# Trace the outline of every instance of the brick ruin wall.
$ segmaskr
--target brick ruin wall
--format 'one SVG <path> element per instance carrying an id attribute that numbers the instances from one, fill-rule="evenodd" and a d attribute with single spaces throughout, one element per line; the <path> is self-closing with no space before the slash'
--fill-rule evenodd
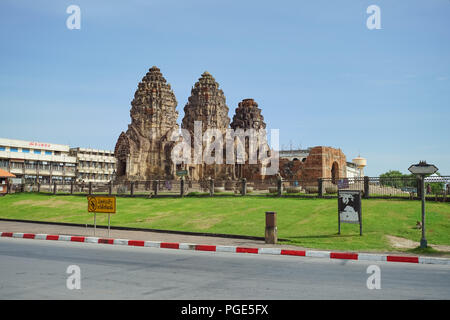
<path id="1" fill-rule="evenodd" d="M 284 180 L 298 180 L 315 181 L 320 178 L 346 178 L 346 158 L 343 152 L 339 149 L 332 148 L 330 147 L 318 146 L 311 149 L 309 154 L 304 161 L 298 160 L 293 160 L 291 161 L 285 158 L 280 158 L 280 173 Z M 333 171 L 333 164 L 335 169 Z"/>

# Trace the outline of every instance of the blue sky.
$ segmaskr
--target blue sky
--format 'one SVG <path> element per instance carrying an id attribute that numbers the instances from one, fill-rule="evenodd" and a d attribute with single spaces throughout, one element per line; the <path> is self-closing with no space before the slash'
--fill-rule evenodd
<path id="1" fill-rule="evenodd" d="M 374 176 L 391 169 L 406 172 L 410 164 L 425 160 L 436 165 L 442 174 L 450 174 L 450 0 L 414 1 L 410 0 L 272 1 L 155 0 L 113 1 L 34 1 L 2 0 L 0 4 L 0 118 L 0 137 L 48 142 L 112 150 L 121 131 L 125 131 L 130 121 L 129 110 L 138 83 L 152 65 L 158 66 L 172 87 L 178 101 L 179 123 L 191 88 L 205 70 L 209 71 L 219 83 L 226 96 L 231 118 L 238 103 L 244 98 L 254 98 L 258 103 L 269 129 L 280 129 L 280 145 L 306 148 L 319 145 L 341 148 L 349 160 L 359 154 L 369 159 L 366 174 Z M 81 30 L 70 30 L 66 28 L 67 8 L 72 3 L 81 8 Z M 374 4 L 381 8 L 381 30 L 370 30 L 366 27 L 367 7 Z"/>

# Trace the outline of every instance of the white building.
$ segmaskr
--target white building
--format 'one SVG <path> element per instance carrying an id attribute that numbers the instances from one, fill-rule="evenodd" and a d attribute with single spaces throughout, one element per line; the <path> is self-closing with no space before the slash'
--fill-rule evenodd
<path id="1" fill-rule="evenodd" d="M 62 182 L 68 182 L 76 178 L 76 157 L 70 155 L 69 152 L 70 149 L 68 145 L 64 145 L 32 141 L 16 140 L 12 139 L 0 138 L 0 168 L 1 168 L 13 174 L 18 178 L 25 182 L 39 182 L 43 183 Z"/>
<path id="2" fill-rule="evenodd" d="M 77 148 L 70 148 L 70 154 L 77 158 L 77 164 L 76 171 L 77 181 L 100 183 L 106 183 L 114 179 L 116 167 L 116 159 L 113 151 L 77 147 Z"/>
<path id="3" fill-rule="evenodd" d="M 360 170 L 356 164 L 352 162 L 347 162 L 346 165 L 346 170 L 347 178 L 359 178 L 364 176 L 364 173 L 362 168 L 360 172 Z"/>
<path id="4" fill-rule="evenodd" d="M 70 183 L 70 181 L 79 181 L 101 183 L 106 183 L 114 178 L 116 166 L 116 160 L 112 151 L 91 149 L 89 148 L 71 148 L 67 145 L 63 145 L 43 142 L 29 141 L 0 138 L 0 168 L 14 174 L 20 182 L 32 183 L 37 182 L 44 184 L 56 182 L 61 183 Z"/>

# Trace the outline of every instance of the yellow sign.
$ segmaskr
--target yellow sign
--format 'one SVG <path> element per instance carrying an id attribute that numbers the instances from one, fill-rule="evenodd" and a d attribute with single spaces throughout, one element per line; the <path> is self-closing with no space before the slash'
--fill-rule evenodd
<path id="1" fill-rule="evenodd" d="M 88 201 L 88 212 L 103 213 L 116 213 L 116 198 L 112 196 L 89 196 L 87 197 Z"/>

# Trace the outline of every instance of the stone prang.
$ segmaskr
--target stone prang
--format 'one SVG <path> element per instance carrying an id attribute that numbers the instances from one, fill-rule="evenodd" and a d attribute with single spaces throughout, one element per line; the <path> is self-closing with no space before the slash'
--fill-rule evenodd
<path id="1" fill-rule="evenodd" d="M 266 128 L 266 125 L 264 121 L 264 117 L 261 114 L 261 109 L 258 108 L 258 104 L 252 99 L 245 99 L 238 104 L 238 108 L 236 108 L 235 113 L 233 117 L 233 121 L 230 126 L 235 130 L 239 128 L 246 130 L 249 129 L 253 129 L 257 130 Z"/>
<path id="2" fill-rule="evenodd" d="M 172 132 L 178 130 L 177 118 L 179 114 L 176 110 L 177 102 L 174 94 L 170 86 L 157 67 L 153 66 L 139 84 L 132 101 L 130 113 L 131 121 L 126 132 L 122 132 L 116 144 L 115 153 L 117 160 L 117 179 L 130 180 L 145 180 L 159 178 L 174 178 L 175 168 L 170 158 L 170 153 L 174 144 L 170 139 Z"/>
<path id="3" fill-rule="evenodd" d="M 224 137 L 231 121 L 228 114 L 229 109 L 226 103 L 225 95 L 213 77 L 209 72 L 205 71 L 201 77 L 191 90 L 191 94 L 184 109 L 185 114 L 182 121 L 181 127 L 189 131 L 193 141 L 195 132 L 194 127 L 196 121 L 201 121 L 202 125 L 202 136 L 209 129 L 218 129 Z M 199 180 L 206 179 L 210 177 L 220 179 L 224 179 L 232 175 L 233 171 L 232 165 L 220 164 L 214 164 L 210 165 L 204 164 L 191 165 L 187 166 L 191 177 L 195 180 Z M 203 139 L 202 147 L 205 149 L 206 145 Z M 215 141 L 212 137 L 210 141 Z M 195 152 L 194 148 L 192 151 Z"/>
<path id="4" fill-rule="evenodd" d="M 229 109 L 226 104 L 226 100 L 223 91 L 219 89 L 219 85 L 209 72 L 204 72 L 198 82 L 197 81 L 191 91 L 191 95 L 188 99 L 188 102 L 184 108 L 185 115 L 184 116 L 181 127 L 188 130 L 193 134 L 194 132 L 194 121 L 202 121 L 202 131 L 204 132 L 210 128 L 217 128 L 224 132 L 229 127 L 230 119 L 228 116 Z"/>
<path id="5" fill-rule="evenodd" d="M 235 111 L 235 115 L 233 117 L 233 121 L 230 126 L 233 130 L 242 129 L 245 131 L 252 129 L 256 131 L 263 130 L 265 131 L 266 125 L 264 121 L 264 118 L 261 114 L 261 109 L 258 108 L 258 104 L 252 99 L 245 99 L 239 103 Z M 247 179 L 261 179 L 262 167 L 260 163 L 256 164 L 249 164 L 249 138 L 245 137 L 245 164 L 236 164 L 235 169 L 236 174 L 238 178 L 244 177 Z M 266 152 L 267 156 L 269 156 L 269 147 L 266 140 L 266 134 L 258 137 L 265 140 L 257 142 L 260 146 L 264 146 L 265 150 L 258 150 L 258 152 Z"/>

